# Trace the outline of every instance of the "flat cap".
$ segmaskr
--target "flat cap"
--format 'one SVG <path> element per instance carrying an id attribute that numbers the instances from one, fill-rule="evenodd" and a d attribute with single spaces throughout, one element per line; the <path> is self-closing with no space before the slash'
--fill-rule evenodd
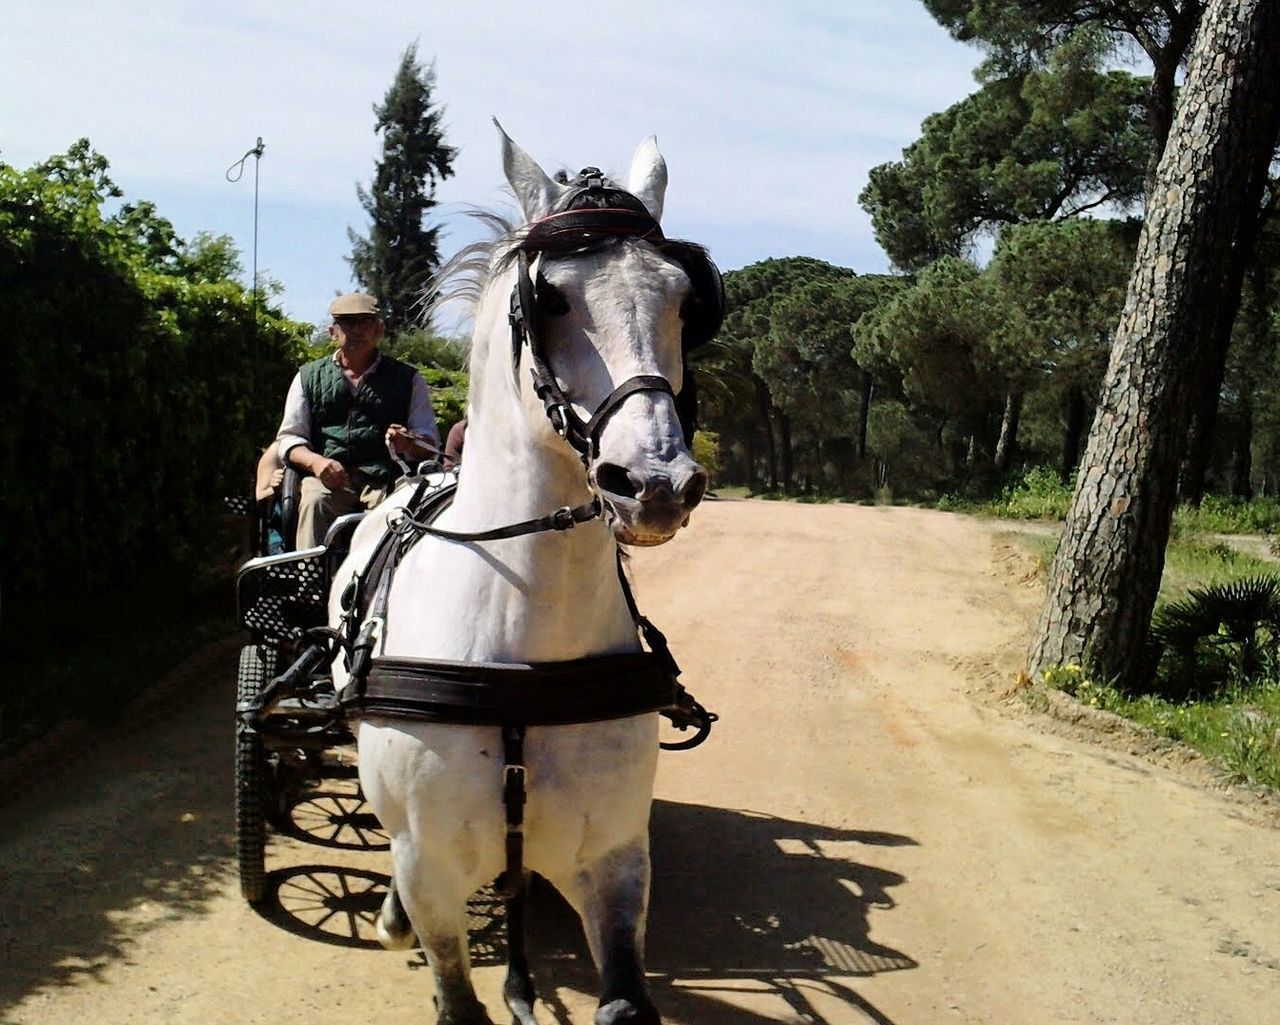
<path id="1" fill-rule="evenodd" d="M 376 300 L 370 295 L 363 293 L 351 293 L 338 296 L 332 301 L 329 307 L 330 316 L 352 316 L 367 315 L 378 316 L 380 312 Z"/>

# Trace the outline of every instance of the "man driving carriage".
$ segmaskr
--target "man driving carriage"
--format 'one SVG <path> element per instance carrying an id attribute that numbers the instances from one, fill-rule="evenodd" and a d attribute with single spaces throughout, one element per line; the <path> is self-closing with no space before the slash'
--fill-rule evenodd
<path id="1" fill-rule="evenodd" d="M 301 479 L 296 546 L 303 548 L 321 544 L 330 525 L 340 515 L 374 507 L 389 494 L 402 469 L 392 456 L 414 461 L 424 458 L 438 447 L 438 433 L 427 384 L 416 369 L 378 351 L 378 344 L 386 331 L 376 302 L 369 294 L 353 293 L 337 297 L 330 305 L 329 335 L 340 346 L 332 355 L 304 364 L 290 385 L 277 438 L 281 460 L 309 474 Z"/>

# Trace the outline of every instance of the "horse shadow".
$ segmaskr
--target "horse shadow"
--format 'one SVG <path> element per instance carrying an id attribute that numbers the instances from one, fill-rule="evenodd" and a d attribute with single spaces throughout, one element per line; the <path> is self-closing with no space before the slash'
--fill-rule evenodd
<path id="1" fill-rule="evenodd" d="M 653 878 L 645 957 L 656 1004 L 677 1018 L 705 1025 L 753 1025 L 778 1019 L 724 1001 L 743 994 L 762 994 L 785 1005 L 791 1017 L 820 1024 L 828 1020 L 806 995 L 815 989 L 882 1025 L 892 1024 L 848 984 L 852 979 L 918 967 L 915 959 L 870 938 L 869 911 L 895 907 L 890 891 L 906 881 L 903 875 L 865 863 L 868 848 L 916 846 L 914 839 L 896 834 L 833 828 L 754 812 L 661 801 L 654 802 L 651 823 Z M 538 886 L 529 910 L 534 971 L 590 994 L 598 985 L 577 917 L 550 886 Z M 569 1021 L 567 1010 L 540 988 L 560 1023 Z M 564 958 L 568 949 L 581 956 Z"/>
<path id="2" fill-rule="evenodd" d="M 755 1025 L 779 1018 L 734 1004 L 745 994 L 759 1007 L 760 996 L 791 1018 L 823 1024 L 829 1020 L 810 997 L 820 992 L 820 1005 L 840 1004 L 881 1025 L 893 1024 L 854 989 L 855 979 L 918 967 L 913 957 L 870 938 L 869 912 L 896 906 L 890 891 L 907 881 L 901 874 L 866 863 L 867 853 L 877 847 L 915 846 L 916 840 L 896 834 L 835 828 L 746 811 L 656 800 L 651 819 L 653 878 L 647 945 L 647 964 L 656 1004 L 676 1018 L 706 1025 Z M 388 880 L 384 873 L 307 864 L 272 873 L 273 894 L 259 912 L 288 931 L 326 944 L 376 948 L 373 927 Z M 599 986 L 577 915 L 551 886 L 535 877 L 528 894 L 529 950 L 540 999 L 559 1024 L 570 1022 L 570 1013 L 555 987 L 593 994 Z M 501 902 L 486 888 L 469 905 L 473 964 L 480 966 L 506 964 L 506 944 Z"/>

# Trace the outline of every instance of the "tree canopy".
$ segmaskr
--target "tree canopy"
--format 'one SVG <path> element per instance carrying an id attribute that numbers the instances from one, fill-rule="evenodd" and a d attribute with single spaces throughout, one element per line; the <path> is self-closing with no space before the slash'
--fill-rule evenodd
<path id="1" fill-rule="evenodd" d="M 443 109 L 434 101 L 435 65 L 424 66 L 417 57 L 416 44 L 405 49 L 394 80 L 381 105 L 374 105 L 375 130 L 382 138 L 382 153 L 370 187 L 356 186 L 360 203 L 372 221 L 367 238 L 349 228 L 352 251 L 349 261 L 356 279 L 380 304 L 391 331 L 412 324 L 426 282 L 439 265 L 439 226 L 426 223 L 435 205 L 436 184 L 452 176 L 456 150 L 444 142 Z"/>
<path id="2" fill-rule="evenodd" d="M 1151 141 L 1144 114 L 1144 82 L 1126 73 L 1096 71 L 1097 52 L 1084 43 L 1072 43 L 1056 51 L 1046 67 L 986 82 L 975 93 L 924 121 L 920 138 L 904 150 L 902 160 L 873 167 L 859 201 L 870 214 L 878 242 L 897 268 L 916 271 L 942 256 L 964 256 L 978 234 L 1029 221 L 1070 217 L 1105 206 L 1124 209 L 1140 197 Z"/>
<path id="3" fill-rule="evenodd" d="M 1172 120 L 1177 71 L 1184 63 L 1206 5 L 1205 0 L 993 0 L 921 0 L 931 15 L 957 39 L 979 43 L 989 55 L 983 73 L 995 75 L 1015 74 L 1041 64 L 1062 45 L 1087 34 L 1104 39 L 1114 53 L 1137 46 L 1152 64 L 1145 105 L 1153 147 L 1147 167 L 1150 175 L 1163 148 Z"/>

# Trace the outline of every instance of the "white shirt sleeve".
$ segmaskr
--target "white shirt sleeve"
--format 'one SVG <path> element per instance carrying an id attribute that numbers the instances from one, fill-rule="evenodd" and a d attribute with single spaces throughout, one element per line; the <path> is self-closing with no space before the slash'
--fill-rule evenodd
<path id="1" fill-rule="evenodd" d="M 420 373 L 414 372 L 406 428 L 418 434 L 428 436 L 439 445 L 439 434 L 434 412 L 430 399 L 429 387 Z"/>
<path id="2" fill-rule="evenodd" d="M 311 414 L 299 374 L 295 375 L 286 396 L 284 412 L 277 436 L 281 460 L 287 465 L 287 454 L 291 449 L 300 445 L 309 445 L 311 432 Z"/>

